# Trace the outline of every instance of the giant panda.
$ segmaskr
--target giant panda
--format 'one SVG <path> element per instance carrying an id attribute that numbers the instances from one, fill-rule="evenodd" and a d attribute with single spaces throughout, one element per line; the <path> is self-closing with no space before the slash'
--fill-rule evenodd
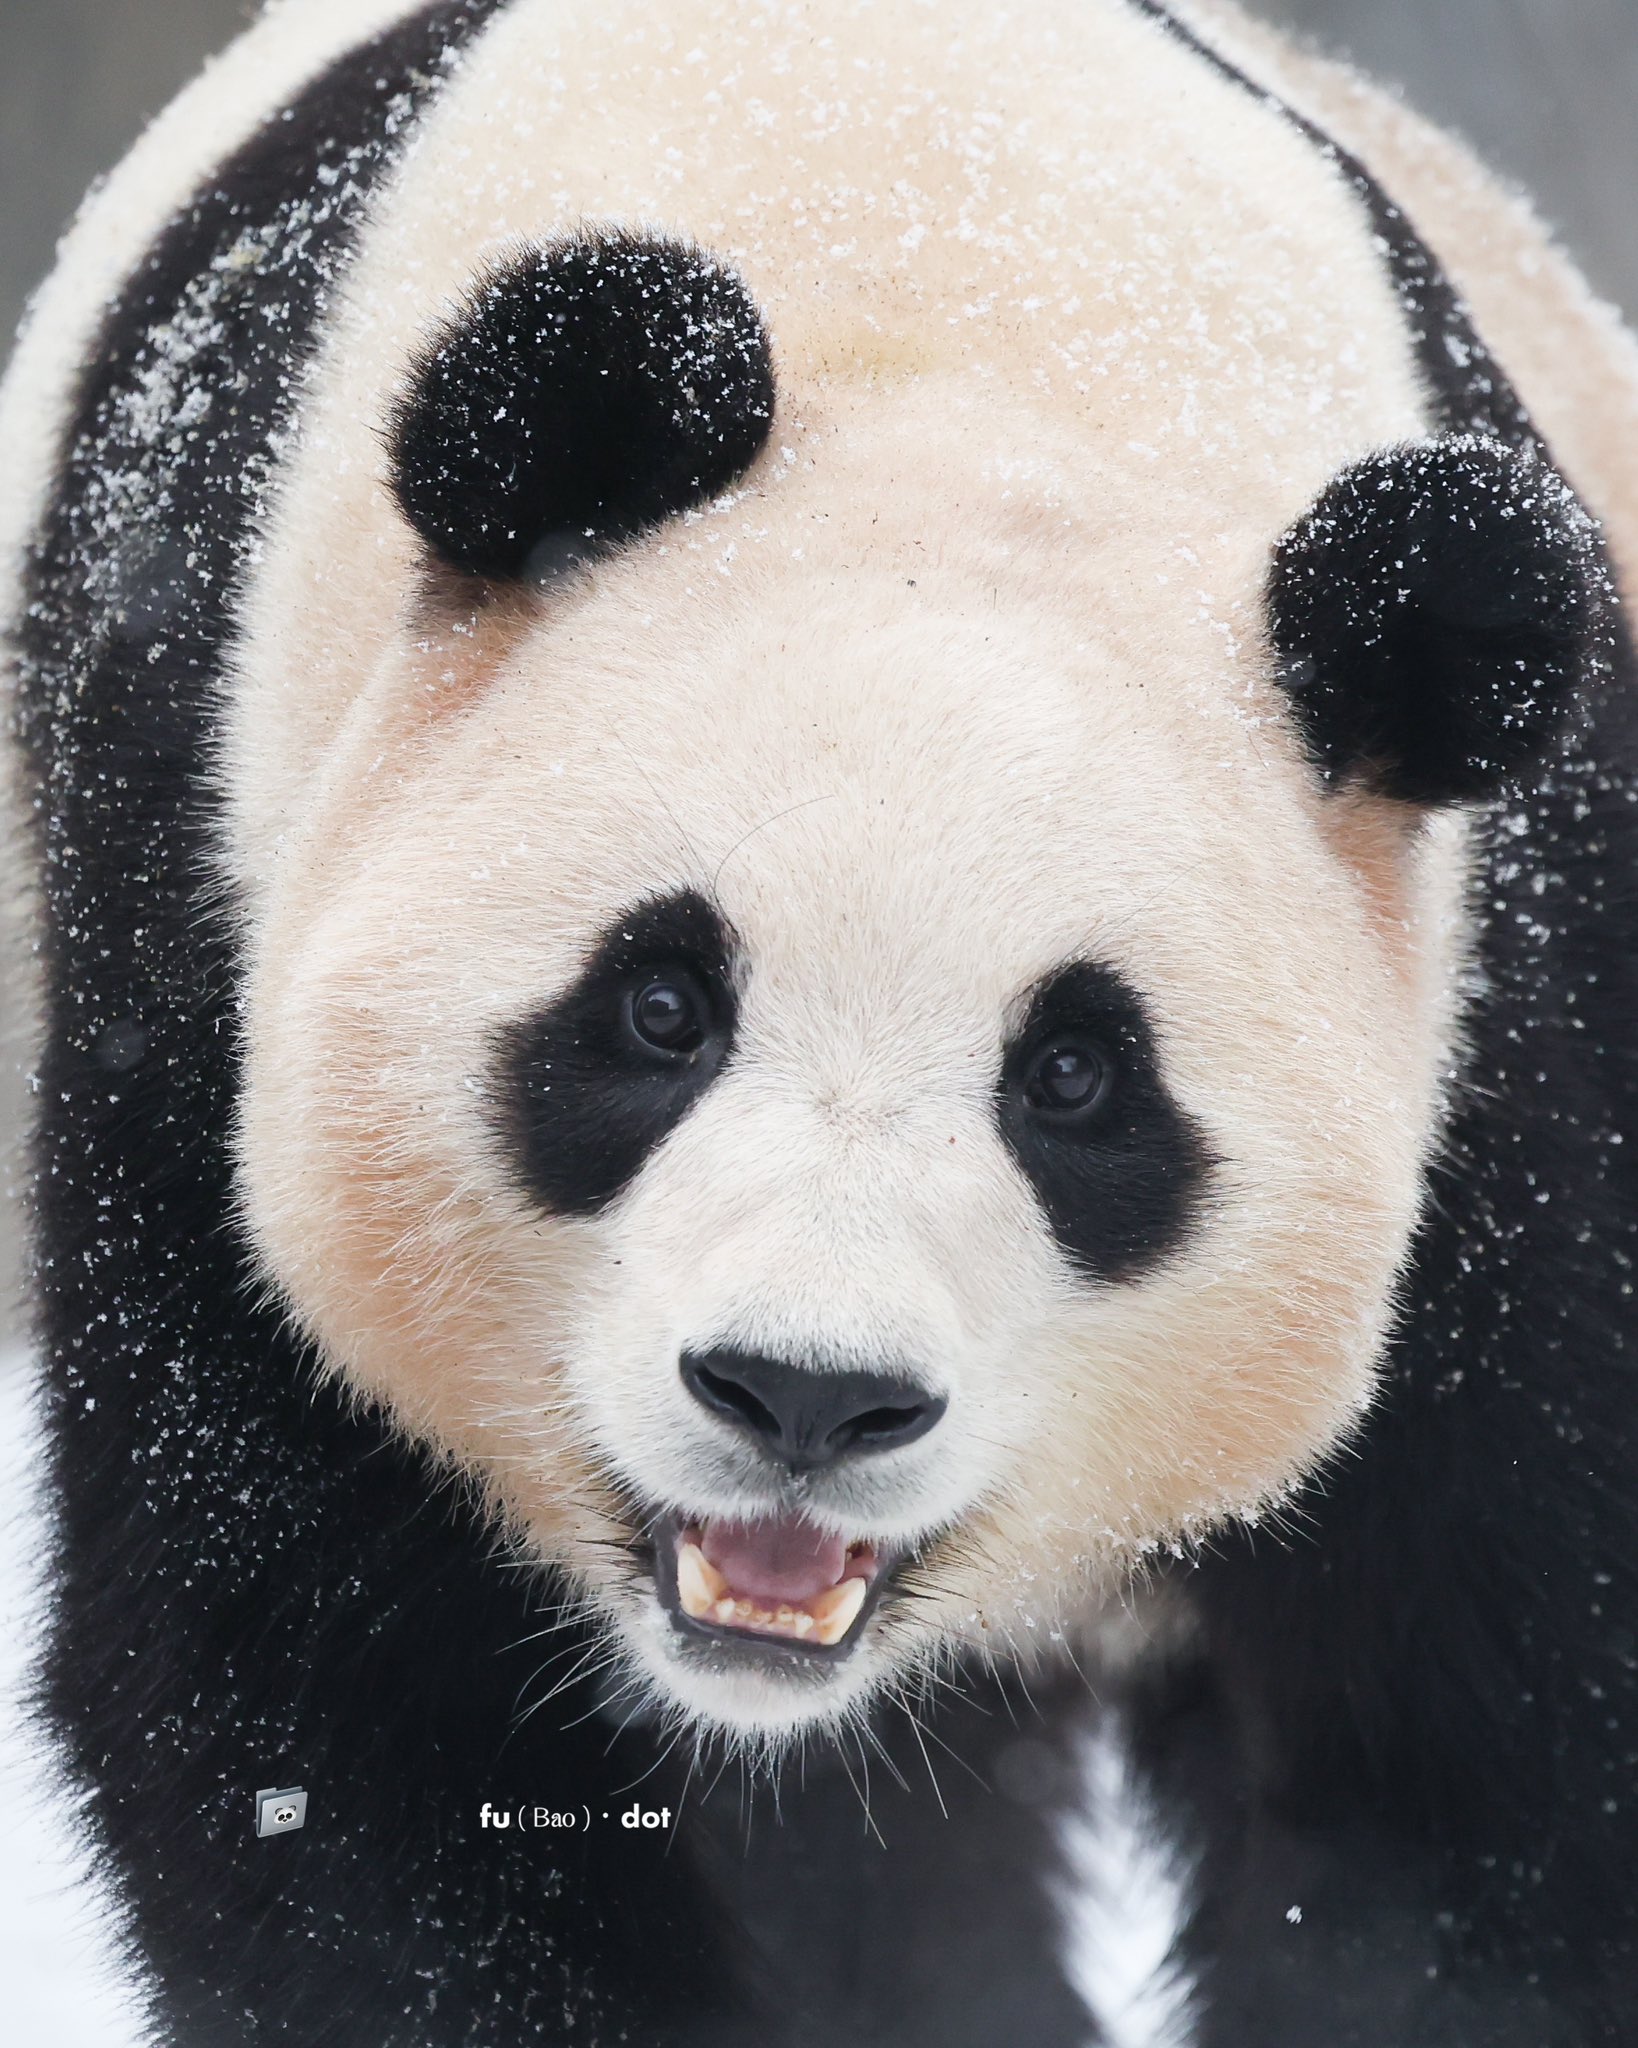
<path id="1" fill-rule="evenodd" d="M 1619 590 L 1638 562 L 1638 354 L 1525 209 L 1395 103 L 1216 4 L 760 0 L 282 0 L 179 100 L 85 209 L 19 343 L 0 409 L 0 528 L 19 854 L 33 880 L 33 1295 L 50 1444 L 52 1618 L 40 1703 L 103 1863 L 157 2042 L 390 2048 L 543 2043 L 922 2048 L 1574 2048 L 1629 2039 L 1638 2000 L 1638 1625 L 1635 675 Z M 256 1792 L 300 1787 L 306 1825 L 259 1837 Z"/>

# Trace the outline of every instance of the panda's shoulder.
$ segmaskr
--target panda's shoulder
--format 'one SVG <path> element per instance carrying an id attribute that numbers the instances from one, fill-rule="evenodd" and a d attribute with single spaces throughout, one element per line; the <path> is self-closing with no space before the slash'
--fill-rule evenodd
<path id="1" fill-rule="evenodd" d="M 285 0 L 271 8 L 191 81 L 148 127 L 115 169 L 91 190 L 59 246 L 53 269 L 34 294 L 0 387 L 0 443 L 8 453 L 0 478 L 0 620 L 13 616 L 20 557 L 53 487 L 76 394 L 123 288 L 200 188 L 267 122 L 354 46 L 415 9 L 415 0 Z"/>
<path id="2" fill-rule="evenodd" d="M 1472 314 L 1473 324 L 1510 377 L 1563 472 L 1608 528 L 1613 554 L 1629 577 L 1638 573 L 1638 341 L 1613 308 L 1599 299 L 1526 197 L 1488 169 L 1465 143 L 1421 116 L 1405 98 L 1374 83 L 1349 66 L 1301 47 L 1219 0 L 1189 8 L 1189 21 L 1255 85 L 1266 88 L 1367 166 L 1423 239 Z"/>

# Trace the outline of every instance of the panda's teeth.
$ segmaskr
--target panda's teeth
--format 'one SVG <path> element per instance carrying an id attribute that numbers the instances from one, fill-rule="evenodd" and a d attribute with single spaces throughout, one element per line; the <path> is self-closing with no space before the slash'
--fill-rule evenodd
<path id="1" fill-rule="evenodd" d="M 816 1642 L 830 1648 L 845 1638 L 862 1610 L 867 1589 L 866 1578 L 855 1576 L 844 1580 L 802 1605 L 782 1602 L 772 1609 L 734 1593 L 722 1575 L 709 1563 L 699 1544 L 688 1538 L 677 1549 L 677 1588 L 680 1607 L 689 1618 L 747 1631 Z"/>
<path id="2" fill-rule="evenodd" d="M 695 1619 L 705 1619 L 726 1590 L 726 1582 L 709 1562 L 698 1544 L 688 1541 L 680 1545 L 677 1556 L 677 1575 L 679 1599 L 685 1613 Z"/>
<path id="3" fill-rule="evenodd" d="M 827 1646 L 834 1646 L 846 1635 L 861 1611 L 867 1591 L 866 1581 L 858 1576 L 844 1580 L 820 1595 L 811 1605 L 818 1641 Z"/>

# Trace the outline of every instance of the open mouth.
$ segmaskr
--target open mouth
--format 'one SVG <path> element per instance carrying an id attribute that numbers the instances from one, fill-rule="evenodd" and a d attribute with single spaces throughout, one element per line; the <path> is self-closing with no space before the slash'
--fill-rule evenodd
<path id="1" fill-rule="evenodd" d="M 661 1598 L 680 1628 L 721 1641 L 736 1641 L 747 1648 L 794 1649 L 821 1655 L 845 1654 L 860 1638 L 864 1617 L 880 1593 L 891 1564 L 874 1545 L 827 1533 L 799 1514 L 788 1514 L 738 1521 L 670 1517 L 655 1530 L 656 1570 Z"/>

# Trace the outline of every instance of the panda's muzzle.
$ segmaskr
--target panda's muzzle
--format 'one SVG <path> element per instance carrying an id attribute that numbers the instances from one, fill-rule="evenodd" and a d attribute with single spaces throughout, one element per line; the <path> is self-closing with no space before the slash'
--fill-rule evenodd
<path id="1" fill-rule="evenodd" d="M 679 1373 L 692 1398 L 754 1456 L 763 1473 L 777 1476 L 777 1499 L 731 1517 L 670 1515 L 652 1530 L 657 1586 L 662 1603 L 682 1633 L 735 1655 L 844 1655 L 861 1639 L 863 1622 L 900 1558 L 824 1528 L 815 1507 L 825 1479 L 916 1443 L 937 1427 L 948 1402 L 907 1375 L 809 1367 L 742 1350 L 723 1347 L 682 1354 Z"/>

